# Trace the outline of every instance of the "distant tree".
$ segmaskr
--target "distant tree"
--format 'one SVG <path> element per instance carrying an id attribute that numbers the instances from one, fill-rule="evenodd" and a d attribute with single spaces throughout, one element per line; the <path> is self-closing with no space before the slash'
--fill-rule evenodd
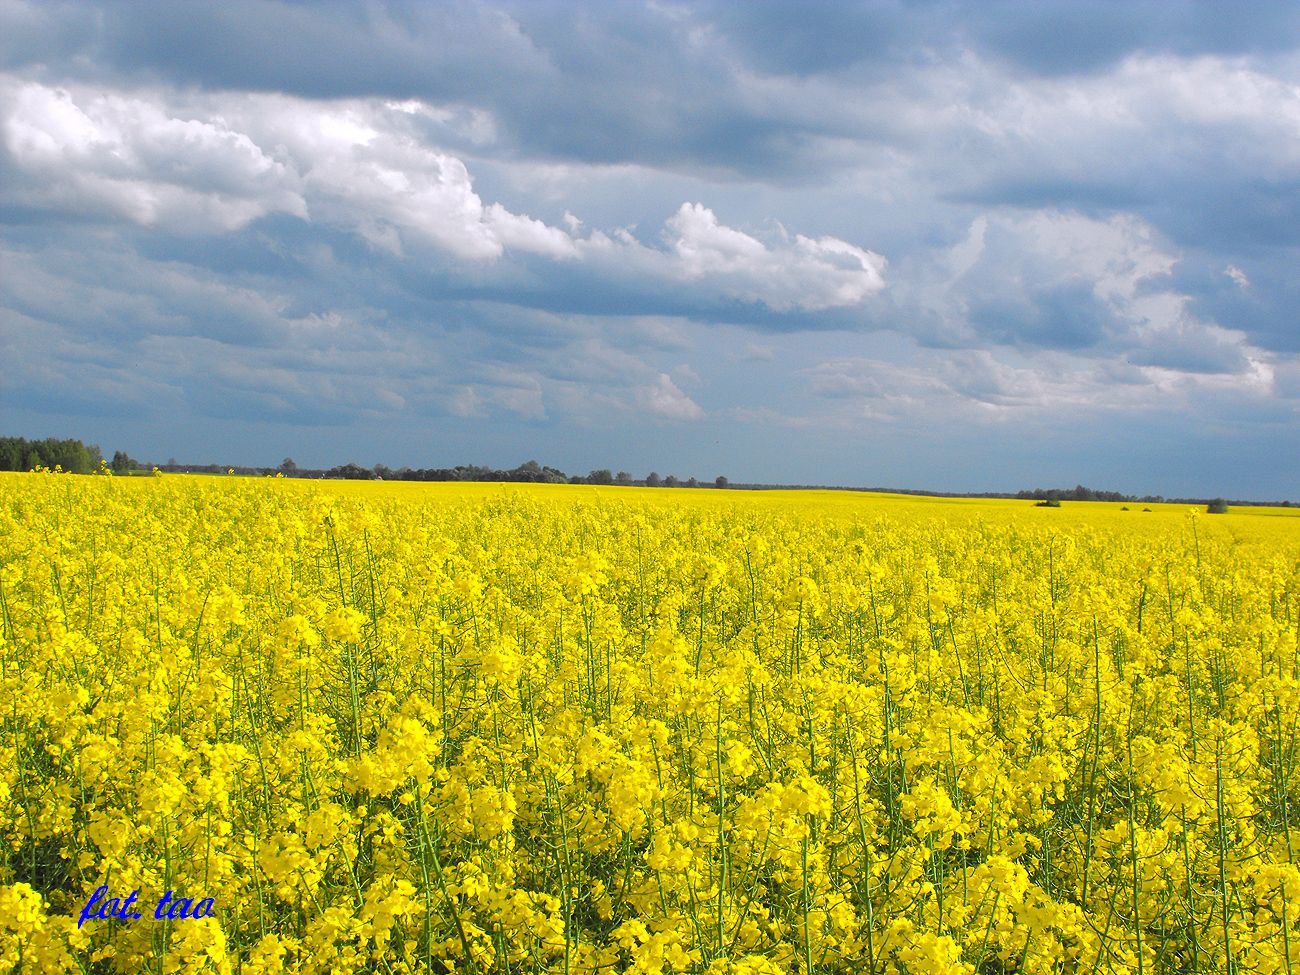
<path id="1" fill-rule="evenodd" d="M 1207 513 L 1214 514 L 1220 514 L 1227 513 L 1228 507 L 1226 500 L 1220 498 L 1216 498 L 1209 502 L 1207 506 Z"/>
<path id="2" fill-rule="evenodd" d="M 377 463 L 373 468 L 374 475 L 378 479 L 383 480 L 394 479 L 394 474 L 392 469 L 381 463 Z"/>
<path id="3" fill-rule="evenodd" d="M 669 474 L 665 477 L 662 484 L 666 487 L 676 487 L 680 486 L 680 480 L 674 475 Z"/>
<path id="4" fill-rule="evenodd" d="M 628 472 L 620 470 L 615 476 L 615 483 L 624 486 L 632 485 L 632 477 Z"/>
<path id="5" fill-rule="evenodd" d="M 587 478 L 587 483 L 595 485 L 609 485 L 613 483 L 613 476 L 610 470 L 606 469 L 598 469 L 590 472 Z"/>
<path id="6" fill-rule="evenodd" d="M 127 453 L 123 451 L 119 450 L 114 453 L 111 463 L 111 467 L 115 474 L 128 474 L 134 465 Z"/>
<path id="7" fill-rule="evenodd" d="M 697 479 L 693 476 L 687 480 L 686 486 L 692 488 L 698 487 L 699 483 Z"/>
<path id="8" fill-rule="evenodd" d="M 286 474 L 291 474 L 297 471 L 298 467 L 294 460 L 290 457 L 285 457 L 279 466 L 279 470 Z M 169 462 L 169 465 L 175 465 L 174 459 Z"/>
<path id="9" fill-rule="evenodd" d="M 648 487 L 659 487 L 662 483 L 660 476 L 657 472 L 652 471 L 647 476 L 645 480 L 645 485 Z"/>
<path id="10" fill-rule="evenodd" d="M 332 468 L 325 472 L 325 477 L 335 479 L 349 479 L 368 480 L 374 478 L 374 472 L 355 463 L 349 463 Z"/>
<path id="11" fill-rule="evenodd" d="M 544 479 L 541 465 L 536 460 L 529 460 L 508 471 L 499 472 L 499 475 L 490 479 L 524 483 L 535 483 Z M 477 475 L 467 479 L 478 480 Z"/>
<path id="12" fill-rule="evenodd" d="M 729 485 L 729 481 L 727 477 L 720 475 L 715 480 L 715 487 L 719 489 L 726 489 Z"/>

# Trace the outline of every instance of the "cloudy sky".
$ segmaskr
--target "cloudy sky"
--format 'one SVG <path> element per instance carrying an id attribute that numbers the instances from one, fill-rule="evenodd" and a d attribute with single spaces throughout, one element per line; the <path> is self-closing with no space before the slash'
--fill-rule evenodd
<path id="1" fill-rule="evenodd" d="M 1300 4 L 1235 2 L 597 3 L 67 3 L 0 0 L 0 349 L 0 434 L 76 437 L 147 460 L 264 464 L 515 465 L 531 457 L 574 473 L 598 467 L 732 480 L 982 490 L 1082 484 L 1137 493 L 1273 498 L 1300 496 Z"/>

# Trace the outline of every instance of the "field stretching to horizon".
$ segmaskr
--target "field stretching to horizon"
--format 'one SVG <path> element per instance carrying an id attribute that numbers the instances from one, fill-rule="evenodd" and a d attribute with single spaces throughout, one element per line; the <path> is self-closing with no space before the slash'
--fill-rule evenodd
<path id="1" fill-rule="evenodd" d="M 118 477 L 0 474 L 0 972 L 115 972 L 856 974 L 1300 973 L 1300 511 L 1250 507 L 1215 516 L 1176 505 L 997 501 L 849 493 L 300 481 L 227 477 Z M 166 893 L 214 908 L 210 918 L 154 908 Z"/>

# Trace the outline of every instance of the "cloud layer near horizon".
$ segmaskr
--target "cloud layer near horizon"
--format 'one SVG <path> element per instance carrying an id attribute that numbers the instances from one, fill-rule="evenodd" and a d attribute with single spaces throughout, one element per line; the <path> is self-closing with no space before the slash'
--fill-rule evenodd
<path id="1" fill-rule="evenodd" d="M 1300 21 L 1286 4 L 1253 4 L 1231 19 L 1205 6 L 1058 4 L 977 8 L 958 3 L 804 7 L 781 4 L 384 4 L 67 5 L 0 3 L 0 218 L 0 331 L 11 367 L 0 399 L 18 434 L 83 436 L 143 456 L 273 463 L 289 451 L 302 463 L 516 463 L 529 456 L 576 471 L 598 466 L 759 480 L 991 489 L 1077 481 L 1135 491 L 1284 497 L 1300 476 L 1300 277 Z"/>

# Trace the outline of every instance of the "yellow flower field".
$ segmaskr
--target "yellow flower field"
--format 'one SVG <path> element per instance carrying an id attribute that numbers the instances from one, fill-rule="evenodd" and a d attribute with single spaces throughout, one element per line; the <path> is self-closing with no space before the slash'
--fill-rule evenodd
<path id="1" fill-rule="evenodd" d="M 1289 510 L 1241 509 L 1213 517 L 1180 507 L 939 500 L 843 493 L 350 483 L 191 477 L 127 478 L 0 474 L 0 832 L 0 972 L 443 972 L 1300 973 L 1300 752 L 1300 521 Z"/>

